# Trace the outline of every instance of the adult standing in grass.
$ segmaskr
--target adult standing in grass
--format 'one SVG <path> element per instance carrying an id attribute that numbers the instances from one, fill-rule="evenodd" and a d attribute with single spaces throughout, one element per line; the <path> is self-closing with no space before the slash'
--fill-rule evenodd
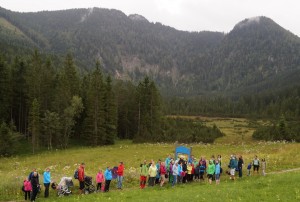
<path id="1" fill-rule="evenodd" d="M 204 182 L 204 176 L 206 167 L 203 165 L 203 161 L 201 161 L 199 162 L 200 166 L 199 166 L 200 180 L 199 181 L 203 180 Z"/>
<path id="2" fill-rule="evenodd" d="M 213 176 L 215 173 L 215 163 L 214 165 L 213 160 L 210 160 L 209 163 L 207 171 L 207 175 L 209 183 L 210 184 L 212 184 Z"/>
<path id="3" fill-rule="evenodd" d="M 119 167 L 118 165 L 117 176 L 117 183 L 118 181 L 117 187 L 118 189 L 122 189 L 123 176 L 124 172 L 124 166 L 123 162 L 120 162 Z"/>
<path id="4" fill-rule="evenodd" d="M 107 192 L 109 191 L 110 183 L 112 179 L 112 172 L 109 166 L 108 165 L 107 169 L 106 169 L 104 174 L 105 178 L 105 187 L 104 191 Z"/>
<path id="5" fill-rule="evenodd" d="M 215 178 L 217 186 L 219 183 L 220 185 L 220 180 L 221 168 L 220 163 L 217 159 L 216 161 L 215 168 Z"/>
<path id="6" fill-rule="evenodd" d="M 146 184 L 148 173 L 149 168 L 148 168 L 146 160 L 145 159 L 143 164 L 141 164 L 140 169 L 140 188 L 143 189 L 144 189 Z"/>
<path id="7" fill-rule="evenodd" d="M 186 183 L 187 179 L 187 161 L 184 161 L 182 165 L 182 171 L 183 175 L 182 178 L 182 183 Z"/>
<path id="8" fill-rule="evenodd" d="M 173 177 L 172 186 L 174 186 L 177 182 L 177 177 L 179 174 L 178 166 L 178 162 L 174 162 L 176 163 L 172 166 L 172 173 Z"/>
<path id="9" fill-rule="evenodd" d="M 151 166 L 150 166 L 148 171 L 149 177 L 149 186 L 154 186 L 155 181 L 157 174 L 157 168 L 154 162 L 152 162 Z"/>
<path id="10" fill-rule="evenodd" d="M 167 173 L 166 167 L 165 166 L 165 162 L 161 162 L 160 169 L 160 186 L 162 187 L 165 181 L 165 176 Z"/>
<path id="11" fill-rule="evenodd" d="M 256 173 L 258 173 L 260 165 L 260 162 L 256 154 L 253 160 L 253 164 L 252 162 L 253 166 L 253 175 L 255 172 L 256 170 Z"/>
<path id="12" fill-rule="evenodd" d="M 240 154 L 238 161 L 238 168 L 239 176 L 241 179 L 242 175 L 242 170 L 244 163 L 243 158 Z"/>
<path id="13" fill-rule="evenodd" d="M 37 172 L 33 172 L 32 177 L 31 175 L 30 182 L 32 187 L 31 198 L 30 198 L 32 202 L 34 202 L 36 198 L 37 194 L 39 190 L 39 179 L 38 174 Z"/>
<path id="14" fill-rule="evenodd" d="M 49 197 L 49 189 L 51 181 L 51 176 L 50 169 L 48 168 L 46 168 L 45 172 L 43 174 L 43 179 L 45 188 L 44 195 L 45 198 Z"/>
<path id="15" fill-rule="evenodd" d="M 235 180 L 235 172 L 237 168 L 237 161 L 235 156 L 233 155 L 231 155 L 230 162 L 229 161 L 230 175 L 230 179 Z"/>
<path id="16" fill-rule="evenodd" d="M 85 163 L 81 163 L 78 168 L 78 173 L 79 189 L 79 194 L 83 194 L 84 186 L 85 169 Z"/>

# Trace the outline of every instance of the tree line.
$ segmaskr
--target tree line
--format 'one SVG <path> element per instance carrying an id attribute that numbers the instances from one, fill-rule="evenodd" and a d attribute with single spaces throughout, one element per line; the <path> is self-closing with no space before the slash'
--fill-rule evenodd
<path id="1" fill-rule="evenodd" d="M 109 74 L 105 74 L 101 64 L 98 60 L 89 72 L 79 72 L 74 62 L 72 54 L 67 54 L 62 63 L 55 64 L 49 56 L 41 54 L 36 50 L 30 55 L 21 57 L 17 56 L 13 59 L 0 55 L 0 91 L 1 95 L 0 102 L 0 119 L 1 123 L 0 130 L 1 134 L 0 138 L 1 154 L 6 155 L 13 154 L 16 150 L 18 141 L 26 139 L 26 145 L 31 148 L 33 153 L 43 149 L 67 148 L 72 143 L 94 146 L 114 144 L 116 139 L 131 139 L 138 142 L 173 141 L 190 142 L 194 141 L 211 142 L 217 137 L 222 135 L 218 129 L 204 126 L 194 126 L 202 134 L 194 135 L 195 131 L 190 130 L 183 132 L 176 129 L 183 126 L 175 124 L 173 119 L 164 118 L 163 110 L 164 106 L 160 93 L 153 80 L 147 77 L 136 83 L 113 79 Z M 194 133 L 187 138 L 177 138 L 190 133 Z M 183 123 L 186 129 L 194 123 Z"/>

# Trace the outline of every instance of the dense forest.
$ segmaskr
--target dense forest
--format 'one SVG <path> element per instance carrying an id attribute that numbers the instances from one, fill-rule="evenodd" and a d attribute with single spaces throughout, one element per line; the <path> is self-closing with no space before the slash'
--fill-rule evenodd
<path id="1" fill-rule="evenodd" d="M 136 84 L 131 82 L 113 79 L 109 74 L 104 74 L 102 64 L 98 60 L 88 73 L 79 74 L 72 55 L 67 53 L 61 66 L 55 67 L 50 58 L 35 51 L 27 58 L 17 57 L 13 60 L 8 59 L 4 56 L 0 56 L 0 92 L 1 96 L 0 103 L 1 124 L 0 129 L 0 135 L 1 155 L 10 155 L 16 152 L 19 140 L 25 140 L 33 153 L 46 148 L 50 150 L 58 148 L 63 149 L 68 148 L 71 141 L 86 145 L 94 146 L 114 144 L 115 139 L 131 139 L 135 142 L 173 142 L 177 141 L 184 142 L 212 142 L 223 135 L 216 127 L 210 128 L 200 124 L 178 119 L 163 118 L 163 101 L 154 81 L 146 77 Z"/>

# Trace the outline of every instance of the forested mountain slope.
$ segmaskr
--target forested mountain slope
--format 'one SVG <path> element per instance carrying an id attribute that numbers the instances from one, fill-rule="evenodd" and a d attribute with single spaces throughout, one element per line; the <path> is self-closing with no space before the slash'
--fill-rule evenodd
<path id="1" fill-rule="evenodd" d="M 297 83 L 299 79 L 300 57 L 300 38 L 286 30 L 267 17 L 257 17 L 243 20 L 234 27 L 232 31 L 227 34 L 216 32 L 185 32 L 157 23 L 152 23 L 140 15 L 125 15 L 122 11 L 97 8 L 83 9 L 76 9 L 57 11 L 45 11 L 33 13 L 22 13 L 14 12 L 0 8 L 0 45 L 2 50 L 24 52 L 37 48 L 46 54 L 63 55 L 72 51 L 78 67 L 84 70 L 92 69 L 96 60 L 100 60 L 104 67 L 105 71 L 110 72 L 114 77 L 134 81 L 138 80 L 147 74 L 155 80 L 165 95 L 179 95 L 183 96 L 216 93 L 223 93 L 244 92 L 248 89 L 252 92 L 257 92 L 277 88 L 279 79 L 281 85 L 286 86 Z M 288 75 L 293 75 L 292 80 Z"/>

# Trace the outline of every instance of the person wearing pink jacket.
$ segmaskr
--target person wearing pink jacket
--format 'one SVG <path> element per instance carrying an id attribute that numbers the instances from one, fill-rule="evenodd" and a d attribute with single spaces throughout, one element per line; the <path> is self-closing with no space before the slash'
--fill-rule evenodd
<path id="1" fill-rule="evenodd" d="M 96 176 L 97 187 L 97 191 L 101 191 L 102 184 L 104 181 L 104 177 L 103 173 L 101 169 L 99 169 L 99 171 Z"/>
<path id="2" fill-rule="evenodd" d="M 25 196 L 25 201 L 27 200 L 27 196 L 29 201 L 30 199 L 30 192 L 32 191 L 32 187 L 30 181 L 26 178 L 25 178 L 23 183 Z"/>

